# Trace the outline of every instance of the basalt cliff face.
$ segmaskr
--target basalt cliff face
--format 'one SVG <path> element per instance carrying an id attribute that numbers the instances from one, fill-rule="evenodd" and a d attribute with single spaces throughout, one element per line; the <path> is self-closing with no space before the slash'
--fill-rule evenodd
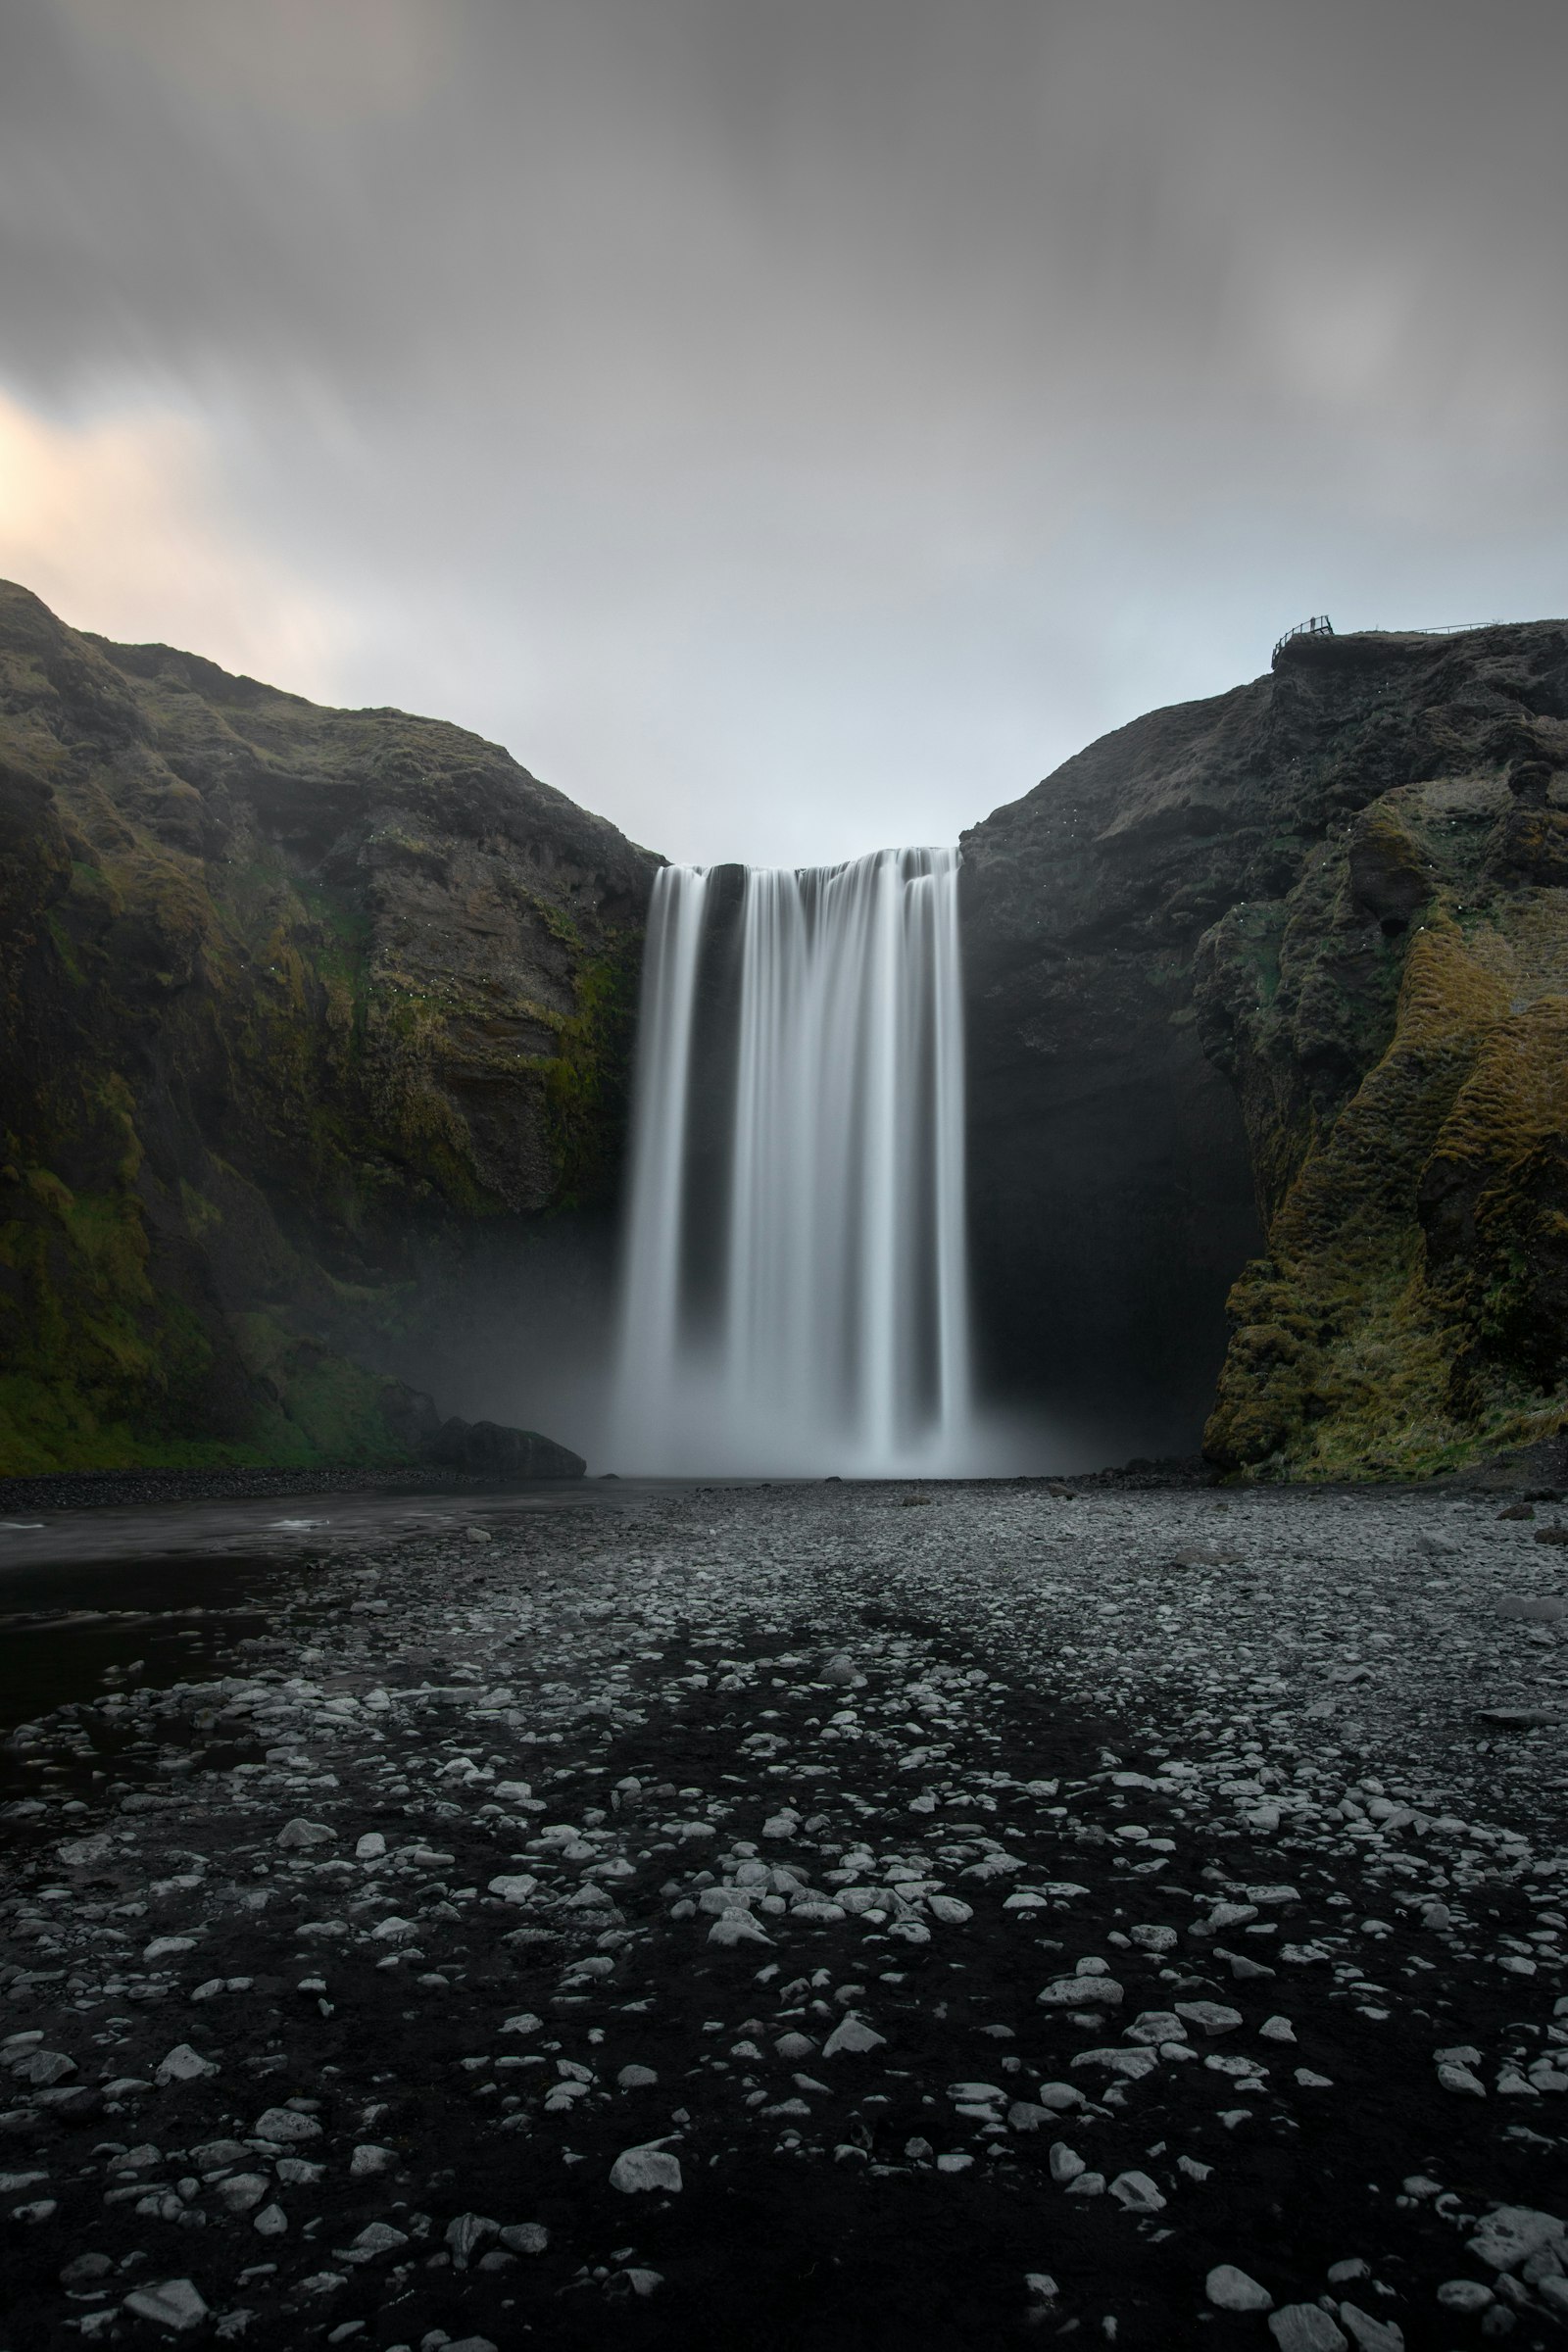
<path id="1" fill-rule="evenodd" d="M 1177 1443 L 1211 1399 L 1204 1448 L 1225 1470 L 1322 1477 L 1431 1473 L 1568 1426 L 1568 624 L 1539 622 L 1446 637 L 1373 634 L 1293 640 L 1268 676 L 1210 701 L 1154 713 L 1102 740 L 964 837 L 964 937 L 970 1030 L 971 1163 L 981 1318 L 999 1384 L 1033 1391 L 1056 1409 Z"/>
<path id="2" fill-rule="evenodd" d="M 140 1463 L 382 1461 L 427 1457 L 444 1443 L 429 1404 L 386 1376 L 420 1360 L 434 1323 L 464 1312 L 501 1253 L 521 1264 L 563 1221 L 588 1227 L 611 1201 L 621 1156 L 629 1043 L 643 917 L 656 860 L 471 734 L 391 710 L 329 710 L 164 647 L 119 647 L 71 631 L 24 589 L 0 584 L 0 1473 Z M 525 1467 L 516 1446 L 446 1431 L 447 1454 L 479 1467 Z"/>

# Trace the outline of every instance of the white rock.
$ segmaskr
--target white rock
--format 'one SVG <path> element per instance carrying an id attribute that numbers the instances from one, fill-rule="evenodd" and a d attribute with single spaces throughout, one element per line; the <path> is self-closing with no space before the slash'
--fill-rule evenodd
<path id="1" fill-rule="evenodd" d="M 1220 2309 L 1237 2312 L 1270 2311 L 1274 2302 L 1271 2293 L 1244 2271 L 1230 2264 L 1220 2264 L 1210 2270 L 1205 2280 L 1205 2290 L 1208 2300 Z"/>
<path id="2" fill-rule="evenodd" d="M 1349 2301 L 1341 2301 L 1338 2317 L 1360 2352 L 1403 2352 L 1404 2340 L 1402 2330 L 1394 2322 L 1381 2322 Z"/>
<path id="3" fill-rule="evenodd" d="M 537 2014 L 524 2012 L 515 2014 L 504 2021 L 498 2031 L 503 2034 L 515 2034 L 521 2035 L 531 2035 L 541 2030 L 542 2020 Z"/>
<path id="4" fill-rule="evenodd" d="M 927 1906 L 932 1916 L 940 1923 L 946 1925 L 963 1925 L 974 1917 L 972 1906 L 957 1898 L 937 1894 L 928 1898 Z"/>
<path id="5" fill-rule="evenodd" d="M 190 2081 L 219 2072 L 217 2065 L 203 2056 L 187 2043 L 180 2043 L 172 2049 L 155 2070 L 155 2082 L 162 2088 L 174 2082 Z"/>
<path id="6" fill-rule="evenodd" d="M 385 1836 L 377 1832 L 371 1832 L 364 1835 L 358 1839 L 355 1850 L 356 1859 L 364 1861 L 383 1858 L 387 1850 Z"/>
<path id="7" fill-rule="evenodd" d="M 1468 2278 L 1454 2278 L 1441 2283 L 1436 2290 L 1437 2300 L 1444 2308 L 1466 2314 L 1478 2313 L 1490 2307 L 1495 2300 L 1494 2290 L 1483 2282 Z"/>
<path id="8" fill-rule="evenodd" d="M 1064 2112 L 1085 2105 L 1085 2094 L 1079 2087 L 1060 2082 L 1044 2082 L 1039 2084 L 1037 2094 L 1040 2104 L 1052 2112 Z"/>
<path id="9" fill-rule="evenodd" d="M 1503 2206 L 1482 2219 L 1473 2236 L 1466 2242 L 1469 2251 L 1497 2272 L 1511 2272 L 1535 2254 L 1550 2249 L 1560 2260 L 1568 2257 L 1568 2229 L 1560 2218 L 1544 2211 L 1516 2206 Z"/>
<path id="10" fill-rule="evenodd" d="M 353 2148 L 350 2164 L 350 2178 L 362 2178 L 383 2174 L 398 2169 L 399 2159 L 396 2151 L 375 2143 L 360 2143 Z"/>
<path id="11" fill-rule="evenodd" d="M 1129 2211 L 1140 2214 L 1152 2214 L 1165 2209 L 1167 2200 L 1152 2179 L 1141 2170 L 1123 2172 L 1109 2182 L 1109 2193 Z"/>
<path id="12" fill-rule="evenodd" d="M 409 2242 L 407 2233 L 385 2223 L 373 2222 L 360 2230 L 349 2246 L 334 2249 L 335 2258 L 362 2265 L 394 2253 Z"/>
<path id="13" fill-rule="evenodd" d="M 1109 1976 L 1075 1974 L 1069 1977 L 1058 1978 L 1044 1987 L 1037 1996 L 1037 2004 L 1048 2008 L 1076 2009 L 1121 2007 L 1125 1997 L 1124 1987 Z"/>
<path id="14" fill-rule="evenodd" d="M 1438 2064 L 1437 2074 L 1440 2085 L 1448 2092 L 1484 2098 L 1488 2095 L 1485 2086 L 1470 2067 L 1452 2061 Z"/>
<path id="15" fill-rule="evenodd" d="M 297 2144 L 321 2136 L 322 2127 L 313 2117 L 285 2107 L 274 2107 L 266 2110 L 253 2127 L 251 2137 L 281 2143 Z"/>
<path id="16" fill-rule="evenodd" d="M 13 2054 L 8 2061 L 12 2075 L 20 2081 L 43 2088 L 52 2087 L 77 2072 L 75 2062 L 65 2053 L 36 2047 L 24 2048 L 20 2056 Z"/>
<path id="17" fill-rule="evenodd" d="M 466 2269 L 471 2255 L 490 2238 L 499 2235 L 500 2225 L 493 2220 L 470 2212 L 466 2212 L 455 2218 L 447 2227 L 444 2236 L 456 2269 Z"/>
<path id="18" fill-rule="evenodd" d="M 726 1910 L 711 1923 L 707 1939 L 710 1943 L 731 1947 L 744 1943 L 755 1943 L 770 1946 L 773 1940 L 748 1910 Z"/>
<path id="19" fill-rule="evenodd" d="M 877 2033 L 862 2020 L 852 2014 L 844 2018 L 824 2042 L 822 2052 L 823 2057 L 834 2057 L 841 2054 L 862 2055 L 885 2045 L 886 2037 Z"/>
<path id="20" fill-rule="evenodd" d="M 1070 2062 L 1072 2067 L 1098 2066 L 1109 2074 L 1128 2081 L 1141 2080 L 1158 2067 L 1160 2060 L 1157 2050 L 1145 2047 L 1104 2046 L 1080 2052 Z"/>
<path id="21" fill-rule="evenodd" d="M 279 2236 L 287 2232 L 289 2227 L 286 2213 L 275 2201 L 263 2206 L 255 2215 L 252 2226 L 257 2232 L 265 2237 Z"/>
<path id="22" fill-rule="evenodd" d="M 226 2209 L 237 2214 L 252 2211 L 268 2195 L 270 2183 L 268 2177 L 259 2173 L 237 2173 L 215 2183 L 215 2192 Z"/>
<path id="23" fill-rule="evenodd" d="M 1331 2316 L 1315 2303 L 1299 2303 L 1285 2306 L 1270 2314 L 1268 2326 L 1282 2352 L 1348 2352 L 1348 2340 Z"/>
<path id="24" fill-rule="evenodd" d="M 1053 2144 L 1049 2152 L 1049 2162 L 1052 2179 L 1059 2185 L 1064 2185 L 1078 2178 L 1087 2170 L 1086 2161 L 1065 2142 L 1059 2141 Z"/>
<path id="25" fill-rule="evenodd" d="M 1290 2020 L 1282 2015 L 1275 2015 L 1264 2021 L 1258 2031 L 1263 2037 L 1283 2043 L 1294 2043 L 1297 2037 Z"/>
<path id="26" fill-rule="evenodd" d="M 1198 2026 L 1206 2035 L 1217 2035 L 1234 2030 L 1244 2024 L 1242 2013 L 1233 2008 L 1206 2000 L 1179 2001 L 1174 2004 L 1177 2014 L 1190 2023 Z"/>
<path id="27" fill-rule="evenodd" d="M 632 2063 L 622 2067 L 616 2077 L 617 2086 L 624 2090 L 647 2088 L 657 2084 L 659 2078 L 656 2070 L 640 2064 Z"/>
<path id="28" fill-rule="evenodd" d="M 1142 2012 L 1130 2027 L 1123 2029 L 1128 2039 L 1151 2046 L 1158 2046 L 1167 2041 L 1186 2041 L 1187 2034 L 1185 2024 L 1173 2011 L 1151 2011 Z"/>
<path id="29" fill-rule="evenodd" d="M 185 2331 L 200 2325 L 208 2315 L 208 2306 L 190 2278 L 176 2278 L 133 2291 L 124 2298 L 122 2309 L 176 2332 Z"/>
<path id="30" fill-rule="evenodd" d="M 488 1881 L 488 1891 L 498 1896 L 508 1904 L 518 1905 L 526 1903 L 538 1886 L 537 1877 L 526 1874 L 502 1874 Z"/>
<path id="31" fill-rule="evenodd" d="M 277 1833 L 276 1842 L 279 1847 L 288 1850 L 304 1849 L 337 1841 L 337 1832 L 326 1825 L 310 1822 L 302 1818 L 294 1818 Z"/>
<path id="32" fill-rule="evenodd" d="M 519 2255 L 538 2256 L 548 2249 L 550 2232 L 545 2226 L 534 2223 L 504 2226 L 499 2232 L 499 2242 L 505 2248 Z"/>
<path id="33" fill-rule="evenodd" d="M 623 2193 L 650 2191 L 672 2193 L 681 2191 L 683 2184 L 679 2160 L 665 2149 L 646 2145 L 627 2149 L 616 2158 L 609 2177 L 611 2185 Z"/>

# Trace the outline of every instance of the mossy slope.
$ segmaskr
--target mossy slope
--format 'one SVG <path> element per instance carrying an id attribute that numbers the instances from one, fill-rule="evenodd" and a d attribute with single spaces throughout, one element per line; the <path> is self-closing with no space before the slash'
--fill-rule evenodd
<path id="1" fill-rule="evenodd" d="M 329 711 L 170 649 L 114 647 L 69 630 L 25 590 L 0 583 L 0 1473 L 136 1463 L 396 1461 L 408 1448 L 377 1366 L 460 1278 L 474 1243 L 605 1203 L 618 1167 L 631 1004 L 653 859 L 472 735 L 390 710 Z"/>
<path id="2" fill-rule="evenodd" d="M 1231 909 L 1200 943 L 1199 1001 L 1210 1049 L 1237 1079 L 1247 1114 L 1267 1226 L 1267 1255 L 1245 1270 L 1229 1298 L 1233 1334 L 1204 1444 L 1217 1464 L 1252 1474 L 1341 1478 L 1428 1475 L 1568 1425 L 1568 631 L 1542 623 L 1435 645 L 1396 639 L 1378 679 L 1384 743 L 1403 739 L 1405 774 L 1390 760 L 1365 779 L 1383 787 L 1313 846 L 1294 886 L 1270 904 Z M 1352 746 L 1337 779 L 1342 803 L 1356 787 Z M 1317 653 L 1316 684 L 1348 674 Z M 1278 941 L 1274 970 L 1260 968 L 1257 942 Z M 1351 662 L 1379 644 L 1362 638 L 1337 658 Z M 1366 693 L 1366 668 L 1352 671 L 1356 700 Z"/>
<path id="3" fill-rule="evenodd" d="M 1378 634 L 1294 641 L 1266 676 L 1208 701 L 1152 713 L 1094 745 L 964 838 L 976 1245 L 991 1328 L 1012 1322 L 1014 1358 L 1061 1364 L 1060 1410 L 1095 1373 L 1112 1430 L 1142 1373 L 1214 1397 L 1205 1446 L 1219 1466 L 1253 1477 L 1427 1474 L 1568 1424 L 1568 624 L 1544 621 L 1445 637 Z M 1237 1205 L 1238 1176 L 1255 1195 L 1255 1214 Z M 1229 1282 L 1229 1337 L 1215 1310 Z"/>

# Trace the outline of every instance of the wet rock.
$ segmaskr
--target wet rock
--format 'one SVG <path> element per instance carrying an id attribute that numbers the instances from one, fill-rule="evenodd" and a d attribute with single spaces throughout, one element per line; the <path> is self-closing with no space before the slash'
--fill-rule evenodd
<path id="1" fill-rule="evenodd" d="M 534 2223 L 504 2226 L 499 2232 L 499 2242 L 505 2248 L 519 2255 L 536 2256 L 543 2254 L 549 2247 L 550 2235 L 547 2227 Z"/>
<path id="2" fill-rule="evenodd" d="M 269 2194 L 270 2183 L 269 2177 L 258 2173 L 234 2173 L 215 2184 L 215 2193 L 221 2204 L 231 2213 L 242 2214 L 253 2211 Z"/>
<path id="3" fill-rule="evenodd" d="M 321 2136 L 322 2127 L 314 2117 L 287 2107 L 272 2107 L 265 2111 L 252 2127 L 251 2137 L 282 2144 L 301 2144 Z"/>
<path id="4" fill-rule="evenodd" d="M 1205 2280 L 1205 2292 L 1209 2301 L 1222 2310 L 1238 2312 L 1258 2312 L 1270 2310 L 1273 2304 L 1273 2296 L 1246 2272 L 1231 2264 L 1220 2264 L 1210 2270 Z"/>
<path id="5" fill-rule="evenodd" d="M 1338 2317 L 1358 2352 L 1403 2352 L 1404 2338 L 1402 2329 L 1394 2322 L 1382 2322 L 1349 2300 L 1340 2302 Z"/>
<path id="6" fill-rule="evenodd" d="M 1112 2008 L 1121 2006 L 1125 1999 L 1125 1988 L 1107 1976 L 1076 1975 L 1054 1980 L 1036 1995 L 1038 2005 L 1051 2009 L 1068 2009 Z"/>
<path id="7" fill-rule="evenodd" d="M 683 2187 L 681 2168 L 677 2158 L 666 2150 L 653 2145 L 644 2145 L 624 2150 L 615 2160 L 609 2175 L 611 2186 L 626 2194 L 650 2191 L 677 2194 Z"/>
<path id="8" fill-rule="evenodd" d="M 1153 2214 L 1165 2209 L 1167 2198 L 1148 2174 L 1137 2169 L 1117 2175 L 1109 2183 L 1109 2193 L 1128 2211 L 1137 2214 Z"/>
<path id="9" fill-rule="evenodd" d="M 841 2021 L 822 2045 L 823 2058 L 832 2058 L 842 2054 L 863 2055 L 885 2045 L 887 2037 L 876 2032 L 863 2021 L 852 2014 Z"/>
<path id="10" fill-rule="evenodd" d="M 1282 2352 L 1348 2352 L 1348 2340 L 1334 2319 L 1317 2304 L 1298 2303 L 1284 2306 L 1270 2314 L 1268 2327 Z"/>
<path id="11" fill-rule="evenodd" d="M 1242 2012 L 1207 2000 L 1193 2001 L 1177 2001 L 1174 2005 L 1177 2014 L 1190 2024 L 1196 2025 L 1205 2035 L 1215 2036 L 1234 2031 L 1244 2023 Z"/>
<path id="12" fill-rule="evenodd" d="M 1521 2267 L 1529 2258 L 1548 2250 L 1568 2267 L 1568 2230 L 1562 2219 L 1548 2212 L 1506 2204 L 1484 2217 L 1467 2242 L 1468 2250 L 1496 2272 L 1509 2273 Z"/>
<path id="13" fill-rule="evenodd" d="M 1441 2283 L 1436 2290 L 1436 2299 L 1443 2308 L 1468 2315 L 1477 2314 L 1491 2307 L 1496 2300 L 1494 2290 L 1483 2282 L 1468 2278 L 1454 2278 Z"/>
<path id="14" fill-rule="evenodd" d="M 132 2291 L 124 2297 L 122 2308 L 133 2316 L 144 2319 L 172 2332 L 186 2332 L 201 2326 L 208 2316 L 208 2306 L 192 2280 L 187 2278 L 178 2278 Z"/>
<path id="15" fill-rule="evenodd" d="M 466 2270 L 474 2253 L 491 2238 L 499 2236 L 500 2225 L 493 2220 L 468 2212 L 456 2217 L 447 2227 L 443 2237 L 456 2269 Z"/>
<path id="16" fill-rule="evenodd" d="M 181 2043 L 171 2049 L 155 2071 L 154 2081 L 158 2086 L 165 2087 L 172 2083 L 193 2081 L 219 2073 L 218 2066 L 187 2043 Z"/>

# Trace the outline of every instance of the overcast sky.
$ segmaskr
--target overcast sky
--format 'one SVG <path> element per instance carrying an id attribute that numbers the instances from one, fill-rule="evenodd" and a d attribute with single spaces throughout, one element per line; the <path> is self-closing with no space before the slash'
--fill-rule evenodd
<path id="1" fill-rule="evenodd" d="M 185 645 L 307 694 L 437 712 L 503 742 L 533 770 L 674 858 L 817 862 L 896 841 L 943 842 L 1124 718 L 1256 675 L 1284 626 L 1325 608 L 1343 628 L 1563 613 L 1568 551 L 1568 12 L 1559 1 L 989 0 L 0 0 L 0 563 L 79 626 Z"/>

